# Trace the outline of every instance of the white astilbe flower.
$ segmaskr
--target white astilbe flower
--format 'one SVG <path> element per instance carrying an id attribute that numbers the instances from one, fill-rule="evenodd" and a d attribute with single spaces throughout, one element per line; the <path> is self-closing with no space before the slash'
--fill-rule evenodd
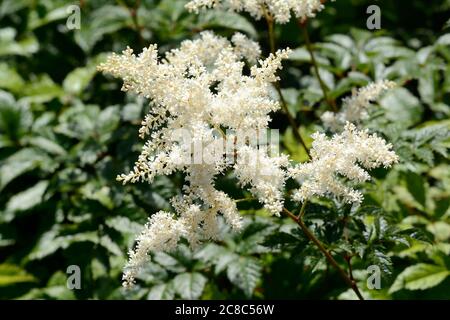
<path id="1" fill-rule="evenodd" d="M 368 114 L 367 110 L 370 106 L 372 102 L 376 101 L 384 92 L 396 86 L 395 82 L 383 80 L 368 85 L 359 89 L 352 97 L 344 99 L 342 109 L 337 113 L 326 111 L 321 117 L 324 126 L 332 131 L 337 131 L 341 130 L 348 120 L 348 122 L 357 123 L 368 118 Z"/>
<path id="2" fill-rule="evenodd" d="M 261 55 L 261 49 L 258 43 L 250 39 L 243 34 L 238 32 L 232 36 L 231 41 L 233 43 L 235 51 L 241 59 L 244 58 L 251 64 L 256 64 Z"/>
<path id="3" fill-rule="evenodd" d="M 273 18 L 275 22 L 282 24 L 287 23 L 291 18 L 291 12 L 298 19 L 302 21 L 306 19 L 315 17 L 316 13 L 322 10 L 324 7 L 321 0 L 193 0 L 186 4 L 186 8 L 191 12 L 199 13 L 200 9 L 204 9 L 217 8 L 230 10 L 236 12 L 240 12 L 244 11 L 250 14 L 254 18 L 258 20 L 268 14 Z"/>
<path id="4" fill-rule="evenodd" d="M 265 208 L 275 215 L 279 215 L 283 208 L 284 199 L 282 191 L 286 180 L 286 172 L 282 169 L 290 164 L 287 156 L 272 157 L 268 157 L 264 151 L 256 149 L 250 146 L 241 146 L 238 150 L 239 156 L 234 167 L 235 173 L 239 181 L 242 186 L 251 185 L 250 191 L 256 198 L 261 199 L 264 204 Z"/>
<path id="5" fill-rule="evenodd" d="M 124 282 L 124 286 L 128 286 L 132 285 L 138 270 L 147 260 L 147 252 L 152 251 L 169 250 L 175 248 L 184 231 L 184 227 L 181 222 L 174 219 L 171 214 L 163 211 L 161 211 L 156 213 L 151 217 L 141 233 L 136 240 L 137 244 L 135 250 L 130 250 L 129 255 L 129 261 L 125 269 L 123 277 Z"/>
<path id="6" fill-rule="evenodd" d="M 236 142 L 239 138 L 238 132 L 260 132 L 266 130 L 270 121 L 269 113 L 279 109 L 279 103 L 270 97 L 270 84 L 278 79 L 275 73 L 281 68 L 281 61 L 288 56 L 289 50 L 281 50 L 251 67 L 250 75 L 243 75 L 244 59 L 250 62 L 256 60 L 260 53 L 259 47 L 242 35 L 235 35 L 231 42 L 210 32 L 203 32 L 197 40 L 182 42 L 180 47 L 166 53 L 164 59 L 159 59 L 156 45 L 151 45 L 137 56 L 128 48 L 120 55 L 113 54 L 98 69 L 124 80 L 122 90 L 136 93 L 150 99 L 152 106 L 150 113 L 143 120 L 139 135 L 147 140 L 131 173 L 119 175 L 118 180 L 124 183 L 144 181 L 151 183 L 157 175 L 169 175 L 175 172 L 183 172 L 187 177 L 182 196 L 170 200 L 177 215 L 161 212 L 152 217 L 138 240 L 136 249 L 130 252 L 130 259 L 124 275 L 124 285 L 132 284 L 135 276 L 144 261 L 148 251 L 172 250 L 180 237 L 186 238 L 193 247 L 204 239 L 215 239 L 218 234 L 218 223 L 217 214 L 221 213 L 233 229 L 239 230 L 242 224 L 235 202 L 225 193 L 215 189 L 214 181 L 217 176 L 234 169 L 240 184 L 247 187 L 269 211 L 277 215 L 283 207 L 282 189 L 285 177 L 283 169 L 287 161 L 284 157 L 271 157 L 254 146 L 248 149 L 235 147 L 230 155 L 224 145 Z M 241 161 L 241 153 L 256 163 L 254 167 Z M 224 139 L 219 134 L 223 129 L 233 132 Z M 239 163 L 234 166 L 230 159 L 236 158 Z"/>
<path id="7" fill-rule="evenodd" d="M 346 123 L 343 133 L 335 134 L 331 139 L 321 132 L 312 134 L 314 141 L 310 150 L 311 158 L 310 162 L 300 164 L 290 170 L 291 177 L 298 180 L 302 186 L 292 194 L 295 201 L 303 202 L 314 196 L 333 196 L 347 203 L 361 203 L 363 197 L 361 192 L 353 189 L 350 184 L 358 184 L 370 180 L 370 174 L 366 171 L 380 166 L 389 167 L 398 161 L 398 156 L 391 150 L 393 145 L 385 143 L 387 142 L 375 134 L 369 134 L 367 130 L 358 130 L 352 123 Z"/>

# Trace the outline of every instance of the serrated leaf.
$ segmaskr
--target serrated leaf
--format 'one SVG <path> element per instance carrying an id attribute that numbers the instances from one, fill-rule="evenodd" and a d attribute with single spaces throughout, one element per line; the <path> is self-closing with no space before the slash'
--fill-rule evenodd
<path id="1" fill-rule="evenodd" d="M 249 257 L 240 257 L 230 263 L 227 268 L 227 276 L 230 281 L 244 292 L 247 297 L 251 297 L 255 288 L 256 288 L 258 281 L 260 280 L 262 267 L 259 261 L 253 258 Z"/>
<path id="2" fill-rule="evenodd" d="M 402 289 L 415 290 L 423 290 L 431 288 L 436 286 L 444 280 L 450 275 L 450 271 L 444 267 L 440 266 L 422 263 L 417 264 L 407 268 L 401 273 L 397 277 L 394 283 L 390 288 L 389 293 L 393 293 L 398 291 Z"/>
<path id="3" fill-rule="evenodd" d="M 94 244 L 99 243 L 99 239 L 97 231 L 86 232 L 82 232 L 71 235 L 59 236 L 59 232 L 56 230 L 48 230 L 39 240 L 39 241 L 28 256 L 27 258 L 30 260 L 37 260 L 42 259 L 54 253 L 60 249 L 66 249 L 70 246 L 75 243 L 86 242 L 90 242 Z"/>
<path id="4" fill-rule="evenodd" d="M 170 254 L 162 252 L 156 252 L 153 257 L 153 261 L 159 264 L 164 267 L 164 268 L 173 272 L 178 273 L 185 272 L 186 270 L 185 266 L 182 265 L 179 260 L 178 260 Z"/>
<path id="5" fill-rule="evenodd" d="M 181 297 L 181 298 L 190 300 L 194 299 L 198 299 L 202 293 L 207 280 L 202 274 L 193 272 L 195 273 L 185 273 L 177 275 L 174 279 L 173 283 L 175 290 Z"/>
<path id="6" fill-rule="evenodd" d="M 33 146 L 37 147 L 51 154 L 56 155 L 65 155 L 67 151 L 63 148 L 57 143 L 56 142 L 44 137 L 40 137 L 38 136 L 36 137 L 32 137 L 29 141 L 29 143 Z"/>
<path id="7" fill-rule="evenodd" d="M 119 247 L 117 243 L 116 243 L 107 235 L 103 235 L 100 239 L 99 244 L 109 251 L 112 254 L 120 257 L 123 256 L 123 252 L 121 248 Z"/>
<path id="8" fill-rule="evenodd" d="M 142 229 L 142 225 L 130 220 L 128 217 L 122 216 L 117 216 L 113 217 L 110 217 L 106 219 L 106 225 L 122 233 L 136 234 L 140 232 Z"/>
<path id="9" fill-rule="evenodd" d="M 11 181 L 17 177 L 37 167 L 43 159 L 41 155 L 33 149 L 29 148 L 24 148 L 12 155 L 3 162 L 2 163 L 0 169 L 0 191 Z"/>
<path id="10" fill-rule="evenodd" d="M 214 261 L 222 255 L 226 249 L 225 248 L 213 243 L 209 243 L 196 252 L 194 256 L 197 259 L 201 260 L 205 262 L 210 262 Z"/>
<path id="11" fill-rule="evenodd" d="M 44 180 L 39 182 L 33 186 L 11 197 L 6 206 L 7 211 L 13 212 L 20 211 L 28 210 L 41 203 L 43 199 L 43 196 L 46 190 L 48 185 L 48 181 Z"/>
<path id="12" fill-rule="evenodd" d="M 409 192 L 414 198 L 417 202 L 421 204 L 424 209 L 426 206 L 426 196 L 427 192 L 424 179 L 419 175 L 415 173 L 411 172 L 409 172 L 406 176 L 406 185 Z"/>
<path id="13" fill-rule="evenodd" d="M 173 284 L 173 282 L 167 282 L 169 283 L 165 283 L 153 286 L 147 296 L 148 301 L 149 300 L 173 300 L 175 295 L 175 290 Z"/>
<path id="14" fill-rule="evenodd" d="M 380 104 L 383 108 L 385 110 L 386 118 L 400 126 L 400 125 L 405 128 L 410 126 L 420 121 L 423 111 L 423 107 L 418 99 L 407 90 L 404 88 L 397 88 L 392 90 L 391 90 L 380 100 Z"/>

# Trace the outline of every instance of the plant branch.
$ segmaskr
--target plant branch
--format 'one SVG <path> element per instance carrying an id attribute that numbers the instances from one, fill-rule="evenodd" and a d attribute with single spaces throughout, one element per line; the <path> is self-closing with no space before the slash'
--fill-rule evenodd
<path id="1" fill-rule="evenodd" d="M 302 204 L 299 215 L 298 214 L 297 219 L 302 219 L 304 215 L 306 206 L 307 205 L 307 201 L 305 200 Z"/>
<path id="2" fill-rule="evenodd" d="M 349 276 L 352 281 L 354 281 L 353 272 L 353 270 L 351 262 L 352 256 L 346 256 L 345 259 L 347 261 L 348 269 Z"/>
<path id="3" fill-rule="evenodd" d="M 283 111 L 286 115 L 289 123 L 292 128 L 293 133 L 294 137 L 302 146 L 306 152 L 309 159 L 310 158 L 311 158 L 309 150 L 306 145 L 301 135 L 298 127 L 294 118 L 290 112 L 288 108 L 280 87 L 278 82 L 274 84 L 277 91 L 281 101 L 281 106 Z"/>
<path id="4" fill-rule="evenodd" d="M 283 95 L 278 81 L 274 85 L 274 86 L 279 96 L 281 102 L 281 106 L 283 111 L 286 115 L 289 123 L 293 131 L 294 137 L 303 147 L 307 154 L 308 158 L 310 158 L 310 154 L 305 142 L 302 137 L 300 133 L 299 128 L 293 116 L 290 112 L 287 105 L 286 101 Z M 272 54 L 275 54 L 276 47 L 275 42 L 274 26 L 274 22 L 273 18 L 264 6 L 263 8 L 264 15 L 267 23 L 268 29 L 270 48 Z"/>
<path id="5" fill-rule="evenodd" d="M 312 241 L 325 256 L 328 261 L 338 272 L 345 282 L 355 293 L 360 300 L 364 300 L 364 299 L 359 290 L 355 281 L 349 277 L 345 271 L 341 267 L 324 246 L 314 235 L 304 223 L 302 219 L 304 212 L 304 207 L 303 212 L 300 213 L 299 217 L 296 216 L 286 208 L 283 208 L 283 212 L 291 219 L 298 224 L 310 241 Z"/>
<path id="6" fill-rule="evenodd" d="M 257 200 L 256 198 L 252 197 L 250 198 L 243 198 L 234 200 L 235 203 L 245 202 L 248 201 L 252 201 Z"/>
<path id="7" fill-rule="evenodd" d="M 319 71 L 319 69 L 317 61 L 316 61 L 312 45 L 309 36 L 307 28 L 307 22 L 305 21 L 306 22 L 299 21 L 299 26 L 301 27 L 305 41 L 307 49 L 310 55 L 311 60 L 316 76 L 321 88 L 325 100 L 334 112 L 337 112 L 336 102 L 328 96 L 328 89 L 325 83 L 321 77 Z"/>

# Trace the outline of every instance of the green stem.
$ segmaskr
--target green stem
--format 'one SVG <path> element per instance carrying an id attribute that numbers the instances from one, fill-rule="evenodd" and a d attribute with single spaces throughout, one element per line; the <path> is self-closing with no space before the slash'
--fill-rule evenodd
<path id="1" fill-rule="evenodd" d="M 275 87 L 279 95 L 283 112 L 286 114 L 289 123 L 292 128 L 293 133 L 294 137 L 302 146 L 306 152 L 309 159 L 310 158 L 311 158 L 309 150 L 306 145 L 301 135 L 298 127 L 294 118 L 290 112 L 288 108 L 280 87 L 278 81 L 276 84 L 275 82 Z"/>
<path id="2" fill-rule="evenodd" d="M 243 198 L 234 200 L 235 203 L 250 201 L 257 200 L 256 198 L 252 197 L 250 198 Z"/>
<path id="3" fill-rule="evenodd" d="M 297 219 L 302 219 L 304 215 L 307 202 L 306 199 L 302 204 L 299 215 L 298 214 Z"/>
<path id="4" fill-rule="evenodd" d="M 311 60 L 314 70 L 322 91 L 323 93 L 324 99 L 334 112 L 337 112 L 336 102 L 328 96 L 328 89 L 325 83 L 321 77 L 319 71 L 319 69 L 317 61 L 316 61 L 312 45 L 309 36 L 307 28 L 307 24 L 308 23 L 299 21 L 299 26 L 302 28 L 305 41 L 307 49 L 310 55 Z"/>
<path id="5" fill-rule="evenodd" d="M 291 219 L 298 224 L 310 241 L 312 241 L 325 256 L 328 261 L 338 272 L 345 282 L 355 293 L 360 300 L 364 300 L 364 299 L 359 290 L 355 281 L 350 278 L 328 251 L 320 241 L 314 235 L 303 222 L 302 217 L 304 213 L 304 209 L 302 205 L 303 209 L 298 217 L 296 216 L 286 208 L 283 208 L 283 212 Z"/>
<path id="6" fill-rule="evenodd" d="M 307 147 L 305 142 L 300 133 L 299 128 L 293 116 L 290 112 L 287 105 L 286 101 L 283 95 L 278 81 L 274 85 L 274 86 L 279 96 L 281 102 L 281 106 L 283 111 L 286 115 L 289 123 L 293 131 L 294 137 L 302 146 L 306 152 L 310 159 L 309 149 Z M 276 47 L 275 43 L 274 24 L 273 17 L 268 12 L 264 6 L 264 13 L 265 17 L 268 27 L 269 40 L 271 53 L 275 54 Z"/>

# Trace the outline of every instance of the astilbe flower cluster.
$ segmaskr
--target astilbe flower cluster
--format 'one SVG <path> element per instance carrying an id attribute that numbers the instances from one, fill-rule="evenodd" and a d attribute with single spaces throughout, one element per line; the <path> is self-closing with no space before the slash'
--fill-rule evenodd
<path id="1" fill-rule="evenodd" d="M 292 15 L 302 21 L 308 18 L 315 17 L 316 13 L 322 10 L 324 7 L 321 0 L 192 0 L 185 6 L 189 11 L 197 13 L 203 8 L 220 8 L 238 12 L 247 12 L 254 18 L 258 20 L 267 15 L 271 16 L 275 22 L 282 24 L 286 23 L 290 20 Z"/>
<path id="2" fill-rule="evenodd" d="M 210 32 L 203 32 L 197 40 L 185 40 L 179 48 L 167 52 L 163 58 L 159 59 L 156 45 L 151 45 L 137 56 L 128 48 L 120 55 L 113 54 L 98 70 L 123 79 L 123 90 L 133 92 L 150 99 L 152 111 L 144 118 L 139 136 L 148 138 L 132 171 L 117 178 L 124 183 L 143 181 L 152 182 L 157 175 L 169 175 L 175 172 L 185 173 L 186 184 L 183 189 L 183 195 L 172 199 L 171 203 L 177 214 L 159 212 L 152 216 L 137 240 L 137 247 L 129 253 L 129 261 L 124 274 L 124 285 L 132 284 L 138 270 L 146 260 L 148 251 L 170 250 L 175 247 L 180 237 L 186 238 L 194 247 L 203 239 L 215 239 L 218 234 L 218 213 L 222 214 L 233 229 L 239 230 L 242 223 L 234 200 L 225 193 L 216 189 L 214 185 L 215 178 L 229 170 L 234 173 L 240 185 L 248 187 L 251 193 L 272 213 L 278 215 L 283 207 L 283 190 L 286 173 L 283 167 L 289 164 L 286 156 L 271 156 L 257 147 L 244 143 L 236 143 L 240 136 L 240 132 L 259 132 L 267 129 L 270 120 L 269 113 L 279 109 L 279 104 L 270 97 L 269 85 L 278 80 L 276 73 L 281 67 L 281 61 L 288 56 L 289 50 L 282 50 L 255 65 L 251 65 L 250 75 L 244 75 L 245 58 L 250 64 L 256 62 L 260 50 L 258 45 L 241 34 L 234 35 L 231 42 Z M 212 150 L 220 150 L 224 143 L 235 143 L 232 154 L 212 152 Z M 201 151 L 199 162 L 192 158 L 192 146 Z M 227 129 L 226 141 L 217 133 Z M 214 155 L 210 160 L 203 157 Z M 191 138 L 184 143 L 186 137 Z"/>
<path id="3" fill-rule="evenodd" d="M 386 144 L 385 140 L 376 134 L 369 134 L 367 130 L 358 130 L 355 125 L 347 122 L 342 132 L 329 138 L 323 133 L 316 133 L 312 134 L 314 141 L 310 150 L 311 158 L 309 162 L 299 164 L 289 170 L 291 177 L 298 180 L 301 186 L 293 194 L 293 200 L 303 202 L 315 196 L 332 196 L 347 203 L 361 203 L 363 199 L 362 193 L 352 188 L 349 184 L 359 184 L 371 179 L 368 170 L 382 166 L 386 168 L 397 162 L 399 157 L 392 150 L 392 144 Z"/>
<path id="4" fill-rule="evenodd" d="M 168 251 L 174 249 L 181 238 L 187 239 L 192 247 L 207 239 L 217 239 L 219 232 L 218 217 L 220 213 L 234 230 L 239 230 L 243 224 L 235 202 L 228 194 L 215 188 L 215 178 L 231 172 L 241 188 L 246 188 L 271 214 L 278 215 L 283 210 L 285 181 L 290 178 L 296 179 L 301 186 L 293 192 L 293 200 L 303 202 L 313 197 L 330 197 L 349 203 L 361 203 L 363 196 L 354 186 L 370 179 L 369 170 L 380 166 L 389 167 L 399 159 L 384 139 L 365 130 L 359 130 L 349 120 L 357 123 L 366 116 L 366 108 L 383 91 L 393 86 L 391 82 L 381 82 L 369 85 L 347 100 L 339 113 L 324 116 L 325 125 L 330 126 L 331 121 L 344 126 L 343 131 L 330 138 L 323 133 L 314 133 L 310 162 L 292 165 L 286 155 L 274 155 L 260 145 L 249 144 L 248 137 L 266 131 L 271 120 L 269 114 L 280 109 L 279 103 L 271 98 L 270 86 L 279 79 L 275 73 L 282 68 L 281 61 L 288 57 L 289 50 L 281 50 L 265 59 L 258 59 L 261 52 L 258 44 L 238 33 L 229 41 L 210 32 L 202 32 L 197 40 L 185 40 L 180 46 L 159 57 L 156 45 L 151 45 L 136 56 L 129 47 L 120 55 L 113 54 L 98 68 L 102 71 L 123 79 L 123 90 L 136 93 L 149 99 L 151 104 L 150 112 L 143 121 L 139 133 L 146 142 L 132 170 L 127 174 L 120 175 L 117 179 L 123 183 L 144 181 L 152 183 L 156 176 L 182 172 L 185 178 L 182 195 L 170 199 L 175 213 L 161 211 L 151 216 L 137 240 L 136 248 L 130 251 L 123 278 L 125 286 L 132 285 L 139 269 L 147 260 L 149 251 Z M 262 2 L 274 5 L 279 1 L 250 1 L 246 2 L 230 1 L 241 8 Z M 194 1 L 198 7 L 208 1 Z"/>
<path id="5" fill-rule="evenodd" d="M 394 81 L 382 80 L 374 83 L 371 83 L 364 87 L 359 89 L 354 95 L 348 98 L 344 99 L 342 109 L 337 113 L 328 111 L 323 113 L 321 119 L 325 127 L 330 130 L 335 132 L 341 130 L 347 122 L 357 124 L 369 118 L 368 110 L 372 102 L 376 101 L 384 92 L 395 87 L 396 85 Z"/>

